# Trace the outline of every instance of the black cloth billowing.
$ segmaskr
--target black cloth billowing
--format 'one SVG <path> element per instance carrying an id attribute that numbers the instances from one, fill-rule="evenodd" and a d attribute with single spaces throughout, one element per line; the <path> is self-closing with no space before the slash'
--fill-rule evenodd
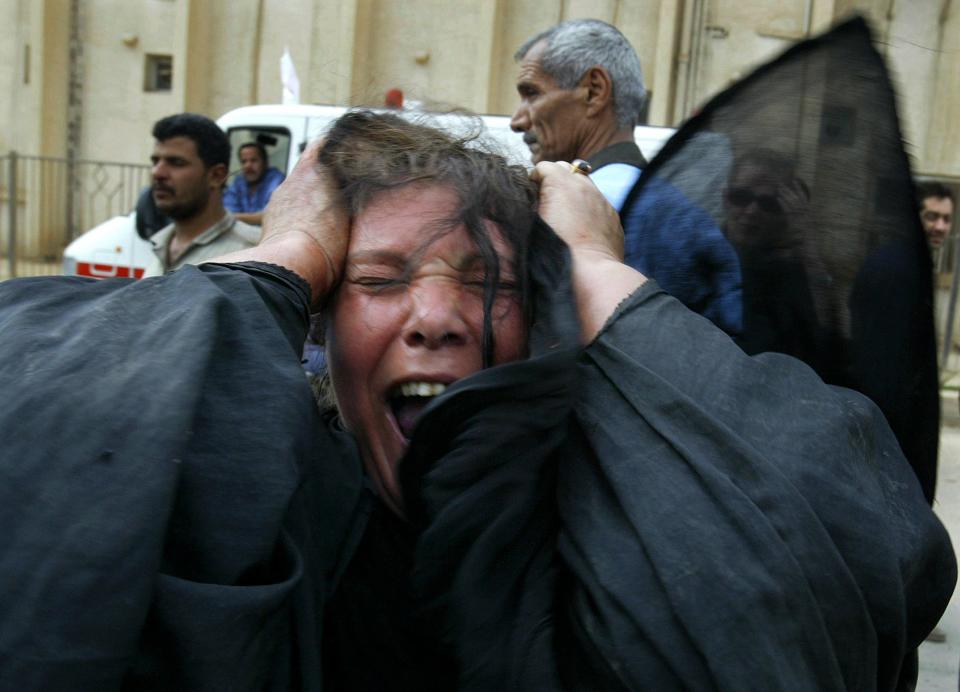
<path id="1" fill-rule="evenodd" d="M 708 314 L 751 354 L 774 351 L 802 358 L 828 382 L 856 389 L 874 400 L 886 416 L 930 503 L 934 500 L 939 429 L 939 393 L 932 303 L 933 291 L 929 253 L 915 205 L 909 162 L 903 148 L 892 85 L 882 58 L 873 47 L 865 21 L 856 17 L 818 38 L 802 42 L 712 99 L 676 133 L 646 168 L 627 202 L 650 206 L 666 187 L 707 217 L 701 228 L 720 227 L 739 255 L 742 275 L 742 332 L 729 329 L 725 322 Z M 708 285 L 695 271 L 688 272 L 688 283 Z M 680 297 L 690 293 L 672 289 L 680 280 L 663 286 Z M 680 228 L 683 237 L 695 237 L 695 229 Z"/>

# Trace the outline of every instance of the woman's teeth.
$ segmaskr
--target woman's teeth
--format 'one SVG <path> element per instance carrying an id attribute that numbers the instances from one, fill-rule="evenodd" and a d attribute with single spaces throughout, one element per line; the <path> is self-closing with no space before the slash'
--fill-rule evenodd
<path id="1" fill-rule="evenodd" d="M 390 406 L 395 420 L 402 434 L 407 440 L 411 439 L 419 417 L 431 402 L 433 397 L 440 395 L 445 391 L 446 385 L 434 382 L 406 382 L 394 389 L 390 400 Z"/>
<path id="2" fill-rule="evenodd" d="M 422 382 L 407 382 L 399 386 L 396 395 L 406 397 L 428 397 L 437 396 L 443 393 L 446 389 L 446 385 L 440 383 Z"/>

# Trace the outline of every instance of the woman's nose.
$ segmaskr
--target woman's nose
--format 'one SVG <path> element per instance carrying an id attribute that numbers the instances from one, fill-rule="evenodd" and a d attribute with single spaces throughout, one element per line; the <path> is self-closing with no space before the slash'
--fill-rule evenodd
<path id="1" fill-rule="evenodd" d="M 420 346 L 431 349 L 464 344 L 468 339 L 468 329 L 460 310 L 460 291 L 448 282 L 427 282 L 423 285 L 415 285 L 411 290 L 411 310 L 404 332 L 404 339 L 408 346 Z"/>

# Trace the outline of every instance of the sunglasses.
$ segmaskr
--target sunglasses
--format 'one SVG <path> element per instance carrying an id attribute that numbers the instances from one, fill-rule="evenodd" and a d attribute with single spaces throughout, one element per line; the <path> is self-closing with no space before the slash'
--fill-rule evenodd
<path id="1" fill-rule="evenodd" d="M 755 194 L 748 188 L 733 188 L 727 192 L 726 197 L 729 203 L 734 206 L 742 208 L 749 206 L 754 201 L 760 210 L 766 213 L 779 215 L 783 213 L 783 209 L 777 197 L 770 195 L 759 195 Z"/>

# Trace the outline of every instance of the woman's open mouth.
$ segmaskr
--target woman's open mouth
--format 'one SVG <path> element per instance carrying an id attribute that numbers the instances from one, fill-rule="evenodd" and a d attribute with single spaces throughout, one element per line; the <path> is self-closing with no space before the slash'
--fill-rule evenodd
<path id="1" fill-rule="evenodd" d="M 389 398 L 390 407 L 400 432 L 407 441 L 411 439 L 416 423 L 423 411 L 434 398 L 444 392 L 447 384 L 436 382 L 412 381 L 400 384 L 391 391 Z"/>

